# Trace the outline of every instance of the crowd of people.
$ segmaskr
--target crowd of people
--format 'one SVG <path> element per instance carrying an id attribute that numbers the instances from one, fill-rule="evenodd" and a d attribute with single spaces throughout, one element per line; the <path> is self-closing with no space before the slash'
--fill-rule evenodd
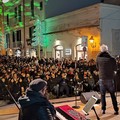
<path id="1" fill-rule="evenodd" d="M 83 91 L 87 92 L 93 90 L 99 91 L 98 80 L 99 80 L 98 75 L 98 71 L 96 67 L 96 62 L 93 60 L 88 61 L 81 59 L 80 60 L 64 59 L 60 60 L 52 58 L 40 58 L 42 59 L 34 58 L 19 57 L 9 56 L 0 56 L 0 99 L 4 99 L 4 100 L 8 99 L 11 100 L 11 98 L 8 93 L 6 89 L 7 88 L 11 93 L 15 99 L 16 100 L 21 96 L 23 96 L 27 87 L 28 87 L 29 83 L 35 79 L 40 78 L 46 80 L 48 84 L 47 85 L 47 90 L 49 94 L 53 94 L 56 98 L 58 98 L 62 96 L 73 96 L 76 92 L 79 96 Z M 117 61 L 119 64 L 118 66 L 120 66 L 120 60 L 118 58 Z"/>
<path id="2" fill-rule="evenodd" d="M 109 93 L 111 98 L 114 111 L 114 115 L 118 115 L 119 113 L 119 107 L 117 101 L 117 94 L 115 94 L 115 93 L 119 87 L 118 87 L 120 82 L 118 82 L 120 75 L 120 58 L 118 55 L 116 59 L 109 53 L 107 45 L 104 44 L 100 46 L 100 53 L 96 56 L 96 61 L 92 60 L 88 61 L 82 59 L 75 61 L 77 60 L 67 59 L 60 60 L 49 58 L 51 59 L 45 59 L 43 58 L 39 60 L 36 58 L 31 58 L 18 60 L 16 57 L 13 61 L 14 68 L 16 73 L 13 73 L 13 78 L 11 76 L 11 80 L 8 74 L 7 73 L 6 76 L 8 75 L 7 80 L 8 84 L 6 85 L 9 86 L 10 80 L 15 81 L 15 84 L 18 84 L 18 88 L 22 91 L 20 93 L 21 97 L 19 97 L 18 101 L 20 105 L 19 120 L 24 120 L 29 119 L 31 120 L 36 119 L 53 120 L 57 118 L 56 109 L 50 102 L 46 95 L 46 91 L 53 94 L 57 97 L 59 97 L 65 94 L 67 96 L 76 95 L 80 95 L 82 91 L 83 92 L 86 91 L 97 90 L 100 92 L 101 96 L 101 106 L 102 114 L 106 114 L 107 103 L 106 99 L 106 95 L 107 91 Z M 6 79 L 3 79 L 4 77 L 3 76 L 2 80 L 2 81 L 5 85 Z M 20 71 L 19 75 L 17 75 L 17 71 Z M 27 79 L 27 77 L 32 77 L 32 80 L 31 78 Z M 25 93 L 25 97 L 21 95 Z M 21 67 L 21 60 L 22 62 L 22 66 L 24 67 Z M 25 86 L 20 86 L 24 84 L 22 83 L 27 83 L 23 85 Z M 15 76 L 14 78 L 14 74 L 16 74 Z M 27 88 L 26 90 L 25 92 L 25 88 Z M 100 119 L 98 116 L 96 117 Z M 7 71 L 3 72 L 6 73 Z M 17 68 L 16 66 L 17 63 Z M 15 77 L 18 76 L 20 77 Z"/>

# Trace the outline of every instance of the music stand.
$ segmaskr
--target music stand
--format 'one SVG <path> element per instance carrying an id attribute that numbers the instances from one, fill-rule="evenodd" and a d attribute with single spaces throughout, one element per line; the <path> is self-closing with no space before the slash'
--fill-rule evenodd
<path id="1" fill-rule="evenodd" d="M 95 109 L 94 105 L 97 101 L 98 99 L 96 97 L 92 96 L 88 101 L 83 109 L 84 110 L 82 110 L 85 115 L 89 115 L 88 114 L 91 109 L 95 111 L 94 112 L 97 118 L 97 120 L 100 120 L 100 118 L 99 118 Z"/>

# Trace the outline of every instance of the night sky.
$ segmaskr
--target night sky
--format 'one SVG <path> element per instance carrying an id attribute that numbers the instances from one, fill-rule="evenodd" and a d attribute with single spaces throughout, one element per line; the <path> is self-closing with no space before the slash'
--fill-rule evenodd
<path id="1" fill-rule="evenodd" d="M 99 3 L 102 1 L 100 0 L 48 0 L 45 5 L 46 9 L 46 18 L 52 17 L 58 15 L 69 12 L 79 9 L 85 7 L 89 6 L 93 4 Z"/>

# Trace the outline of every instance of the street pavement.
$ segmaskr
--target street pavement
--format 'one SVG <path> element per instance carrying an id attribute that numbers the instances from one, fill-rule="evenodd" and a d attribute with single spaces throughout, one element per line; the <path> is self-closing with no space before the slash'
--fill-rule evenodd
<path id="1" fill-rule="evenodd" d="M 18 120 L 18 114 L 13 114 L 9 115 L 2 115 L 0 116 L 0 120 Z"/>

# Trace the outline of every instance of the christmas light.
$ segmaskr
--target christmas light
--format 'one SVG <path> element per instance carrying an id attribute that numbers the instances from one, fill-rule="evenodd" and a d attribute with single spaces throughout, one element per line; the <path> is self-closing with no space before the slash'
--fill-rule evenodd
<path id="1" fill-rule="evenodd" d="M 44 46 L 44 41 L 43 32 L 43 28 L 42 23 L 38 18 L 35 23 L 35 27 L 33 35 L 35 37 L 31 40 L 35 41 L 32 43 L 32 46 L 38 46 L 36 45 Z"/>

